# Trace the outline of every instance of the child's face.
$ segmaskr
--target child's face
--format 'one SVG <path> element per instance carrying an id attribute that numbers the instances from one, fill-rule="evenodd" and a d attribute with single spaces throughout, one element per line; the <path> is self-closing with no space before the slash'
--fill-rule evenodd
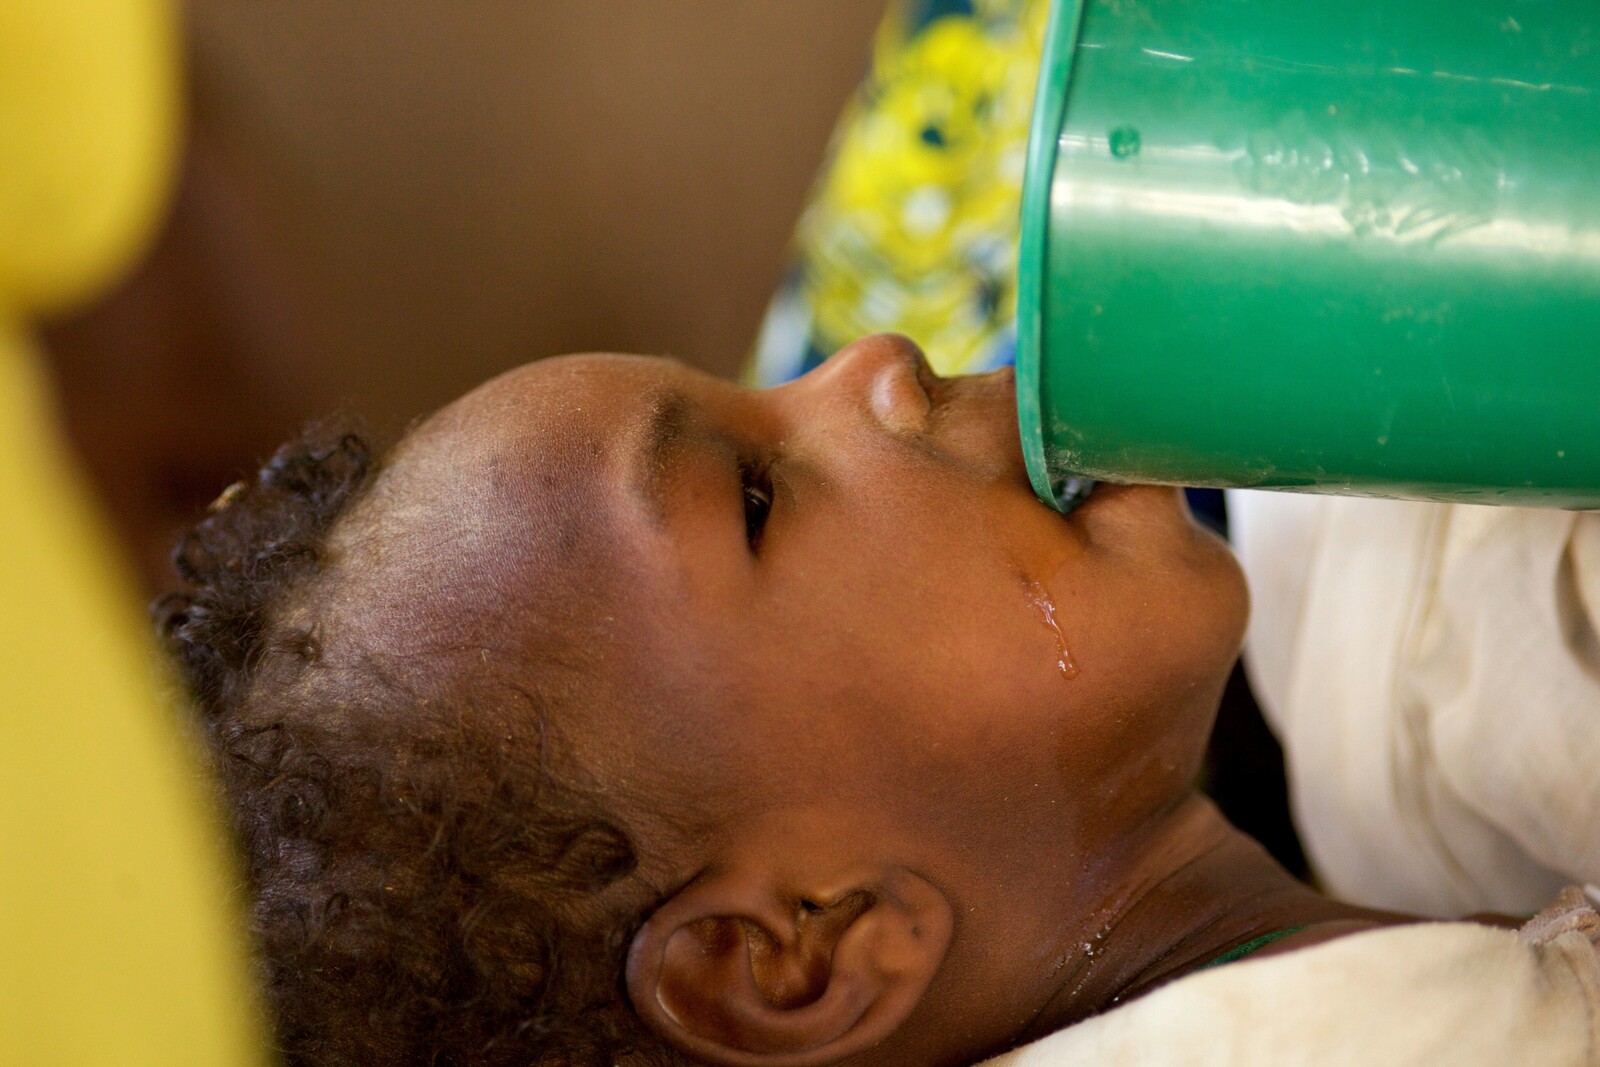
<path id="1" fill-rule="evenodd" d="M 938 380 L 909 341 L 885 335 L 857 342 L 801 381 L 753 392 L 653 357 L 585 356 L 542 361 L 494 380 L 437 415 L 401 447 L 379 502 L 391 594 L 385 640 L 438 632 L 511 663 L 559 626 L 568 659 L 582 661 L 583 706 L 550 723 L 603 791 L 642 799 L 678 825 L 704 829 L 681 877 L 726 844 L 811 820 L 848 827 L 849 840 L 939 872 L 972 909 L 1031 893 L 1042 911 L 1094 907 L 1085 872 L 1102 867 L 1190 788 L 1222 683 L 1239 646 L 1246 608 L 1242 579 L 1226 548 L 1192 522 L 1176 489 L 1105 486 L 1066 519 L 1034 499 L 1020 458 L 1011 373 Z M 1005 936 L 1028 937 L 1028 918 L 1010 915 Z"/>

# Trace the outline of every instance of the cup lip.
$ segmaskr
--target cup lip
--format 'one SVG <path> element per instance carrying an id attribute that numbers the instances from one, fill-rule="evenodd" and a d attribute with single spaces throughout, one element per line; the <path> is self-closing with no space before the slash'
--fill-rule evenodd
<path id="1" fill-rule="evenodd" d="M 1046 31 L 1029 130 L 1021 203 L 1018 272 L 1016 386 L 1019 431 L 1029 479 L 1038 497 L 1059 510 L 1053 491 L 1045 451 L 1041 404 L 1043 331 L 1042 306 L 1048 274 L 1047 245 L 1051 192 L 1075 54 L 1083 16 L 1084 0 L 1053 0 Z"/>

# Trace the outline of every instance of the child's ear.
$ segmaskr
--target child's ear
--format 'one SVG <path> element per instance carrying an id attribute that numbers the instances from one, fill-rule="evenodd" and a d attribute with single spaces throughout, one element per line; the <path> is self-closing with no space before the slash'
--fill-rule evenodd
<path id="1" fill-rule="evenodd" d="M 900 868 L 846 880 L 809 895 L 780 892 L 768 878 L 728 871 L 692 882 L 656 910 L 635 937 L 627 961 L 626 982 L 634 1010 L 654 1033 L 698 1061 L 730 1067 L 821 1067 L 879 1044 L 900 1027 L 920 1001 L 950 946 L 954 914 L 944 894 L 922 877 Z"/>

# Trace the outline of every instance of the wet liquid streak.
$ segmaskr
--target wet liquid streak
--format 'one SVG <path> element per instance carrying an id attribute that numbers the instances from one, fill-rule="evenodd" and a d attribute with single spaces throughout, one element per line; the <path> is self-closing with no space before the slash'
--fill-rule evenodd
<path id="1" fill-rule="evenodd" d="M 1044 622 L 1054 634 L 1058 653 L 1058 668 L 1064 678 L 1070 680 L 1078 676 L 1079 670 L 1068 647 L 1065 635 L 1057 619 L 1057 607 L 1051 598 L 1048 590 L 1040 583 L 1029 578 L 1024 582 L 1029 601 L 1040 613 Z"/>

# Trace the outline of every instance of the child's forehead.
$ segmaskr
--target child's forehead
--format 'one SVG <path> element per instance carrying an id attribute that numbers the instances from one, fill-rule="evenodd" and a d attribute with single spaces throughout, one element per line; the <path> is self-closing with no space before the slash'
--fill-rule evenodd
<path id="1" fill-rule="evenodd" d="M 693 377 L 686 367 L 670 358 L 608 353 L 588 353 L 553 357 L 527 364 L 491 379 L 452 402 L 423 423 L 413 436 L 501 427 L 504 423 L 519 424 L 535 416 L 553 427 L 590 422 L 599 416 L 633 407 L 641 393 L 675 380 Z"/>
<path id="2" fill-rule="evenodd" d="M 649 357 L 595 354 L 557 357 L 530 364 L 492 379 L 432 415 L 400 443 L 388 464 L 387 490 L 435 497 L 454 485 L 491 498 L 523 488 L 517 477 L 534 478 L 544 491 L 557 492 L 581 487 L 625 447 L 636 423 L 678 368 L 668 361 Z"/>
<path id="3" fill-rule="evenodd" d="M 413 431 L 391 454 L 370 495 L 332 541 L 345 593 L 353 592 L 346 582 L 360 582 L 359 614 L 372 622 L 360 628 L 368 634 L 387 628 L 417 637 L 471 628 L 475 620 L 548 615 L 548 604 L 567 598 L 581 585 L 593 599 L 595 572 L 614 564 L 625 549 L 626 524 L 617 520 L 629 503 L 625 468 L 636 429 L 650 410 L 651 398 L 674 373 L 669 363 L 644 357 L 585 356 L 550 359 L 505 374 L 452 403 Z"/>

